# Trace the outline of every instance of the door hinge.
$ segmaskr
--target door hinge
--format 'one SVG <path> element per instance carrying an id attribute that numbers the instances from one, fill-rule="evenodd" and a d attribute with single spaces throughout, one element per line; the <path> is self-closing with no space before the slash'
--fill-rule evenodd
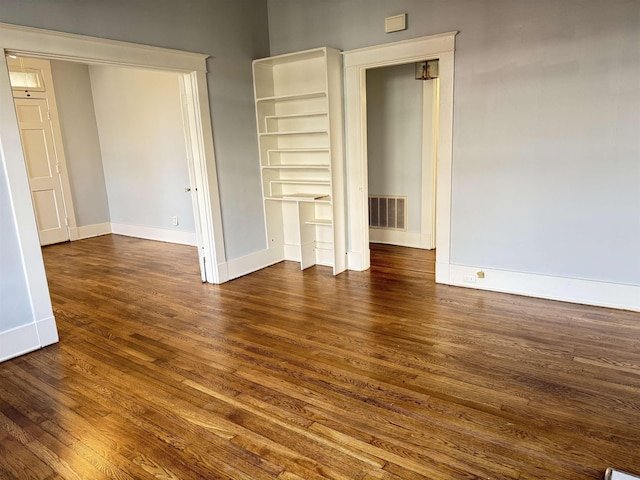
<path id="1" fill-rule="evenodd" d="M 46 112 L 48 120 L 51 120 L 51 114 L 49 110 L 46 111 Z"/>
<path id="2" fill-rule="evenodd" d="M 68 221 L 68 217 L 65 216 L 64 218 L 65 226 L 68 227 L 69 225 Z"/>
<path id="3" fill-rule="evenodd" d="M 59 163 L 56 163 L 56 165 L 55 163 L 56 173 L 60 174 Z"/>

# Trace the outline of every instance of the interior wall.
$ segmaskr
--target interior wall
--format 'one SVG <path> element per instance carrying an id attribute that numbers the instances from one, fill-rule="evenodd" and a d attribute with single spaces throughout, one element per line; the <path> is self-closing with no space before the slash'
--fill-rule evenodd
<path id="1" fill-rule="evenodd" d="M 195 233 L 195 227 L 191 194 L 185 192 L 185 187 L 190 186 L 181 108 L 178 73 L 126 68 L 98 66 L 91 65 L 89 69 L 102 155 L 102 159 L 111 223 Z M 178 216 L 178 225 L 174 226 L 171 219 Z"/>
<path id="2" fill-rule="evenodd" d="M 208 83 L 216 159 L 227 261 L 266 248 L 258 162 L 251 65 L 251 59 L 269 56 L 268 28 L 266 0 L 193 0 L 187 3 L 174 0 L 138 0 L 134 2 L 119 0 L 106 2 L 99 0 L 68 0 L 64 2 L 3 0 L 0 12 L 0 22 L 15 24 L 208 54 Z"/>
<path id="3" fill-rule="evenodd" d="M 637 133 L 640 117 L 640 5 L 636 0 L 579 0 L 558 2 L 554 0 L 374 0 L 327 0 L 320 2 L 301 2 L 294 0 L 268 0 L 270 43 L 272 55 L 325 45 L 346 50 L 457 30 L 455 69 L 451 254 L 453 264 L 640 286 L 640 138 Z M 408 14 L 408 30 L 392 34 L 384 34 L 384 17 L 403 12 Z"/>
<path id="4" fill-rule="evenodd" d="M 33 314 L 27 287 L 22 260 L 22 253 L 18 239 L 17 231 L 11 207 L 11 202 L 6 175 L 4 169 L 0 167 L 0 264 L 1 268 L 0 281 L 0 332 L 5 332 L 19 326 L 33 322 Z M 0 344 L 0 359 L 4 356 Z"/>
<path id="5" fill-rule="evenodd" d="M 76 217 L 76 222 L 78 227 L 110 222 L 109 208 L 99 138 L 88 66 L 84 64 L 51 60 L 51 68 L 55 91 L 67 167 Z"/>
<path id="6" fill-rule="evenodd" d="M 407 196 L 408 232 L 421 232 L 422 170 L 423 93 L 423 81 L 415 81 L 415 71 L 414 64 L 396 66 L 372 69 L 367 72 L 367 141 L 368 163 L 368 186 L 370 195 Z"/>

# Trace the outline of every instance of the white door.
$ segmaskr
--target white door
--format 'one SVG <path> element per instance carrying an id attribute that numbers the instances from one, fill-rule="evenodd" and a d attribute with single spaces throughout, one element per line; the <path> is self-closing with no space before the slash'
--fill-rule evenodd
<path id="1" fill-rule="evenodd" d="M 14 99 L 31 192 L 41 245 L 47 245 L 70 240 L 62 192 L 58 161 L 54 144 L 48 104 L 46 99 L 31 98 L 27 99 L 17 98 Z"/>

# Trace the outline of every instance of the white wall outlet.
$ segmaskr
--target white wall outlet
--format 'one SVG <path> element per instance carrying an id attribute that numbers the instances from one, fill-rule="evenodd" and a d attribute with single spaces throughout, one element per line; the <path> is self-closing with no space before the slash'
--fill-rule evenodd
<path id="1" fill-rule="evenodd" d="M 474 275 L 463 275 L 463 281 L 467 283 L 476 283 L 476 276 Z"/>
<path id="2" fill-rule="evenodd" d="M 173 216 L 172 219 L 172 224 L 175 226 L 179 225 L 178 217 L 177 216 Z"/>

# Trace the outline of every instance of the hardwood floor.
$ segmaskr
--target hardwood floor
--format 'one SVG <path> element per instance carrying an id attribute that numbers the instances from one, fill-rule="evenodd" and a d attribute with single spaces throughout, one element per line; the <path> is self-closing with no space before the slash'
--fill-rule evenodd
<path id="1" fill-rule="evenodd" d="M 313 267 L 301 273 L 297 264 L 285 262 L 217 287 L 200 283 L 195 248 L 110 235 L 43 249 L 61 343 L 0 364 L 0 479 L 260 479 L 265 478 L 294 479 L 600 479 L 608 466 L 640 474 L 640 314 L 433 284 L 433 252 L 373 245 L 371 270 L 366 272 L 347 272 L 335 278 L 327 267 Z"/>

